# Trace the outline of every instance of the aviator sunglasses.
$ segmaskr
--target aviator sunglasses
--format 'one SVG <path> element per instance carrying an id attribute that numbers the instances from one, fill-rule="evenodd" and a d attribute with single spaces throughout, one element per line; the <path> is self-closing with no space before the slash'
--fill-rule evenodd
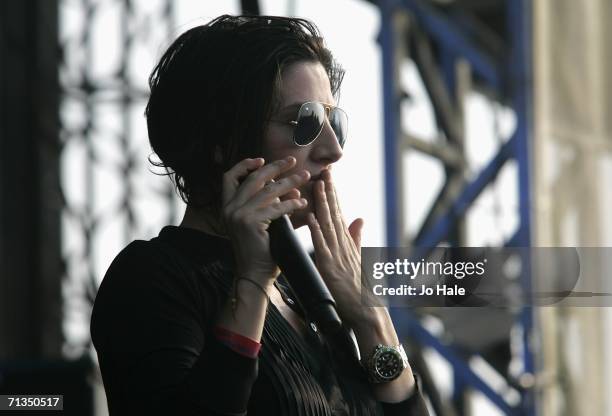
<path id="1" fill-rule="evenodd" d="M 323 128 L 326 116 L 328 118 L 330 126 L 334 132 L 340 146 L 343 149 L 346 139 L 348 124 L 348 118 L 346 112 L 340 108 L 323 103 L 311 101 L 301 104 L 296 120 L 289 121 L 271 120 L 282 123 L 289 124 L 294 126 L 293 141 L 298 146 L 307 146 L 314 142 L 319 136 Z"/>

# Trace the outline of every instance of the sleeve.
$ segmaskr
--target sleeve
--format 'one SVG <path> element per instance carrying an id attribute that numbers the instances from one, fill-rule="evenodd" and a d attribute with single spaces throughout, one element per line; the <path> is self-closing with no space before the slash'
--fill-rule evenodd
<path id="1" fill-rule="evenodd" d="M 203 328 L 211 327 L 206 311 L 210 309 L 204 303 L 213 301 L 214 291 L 207 294 L 199 287 L 195 274 L 179 267 L 176 260 L 153 254 L 144 242 L 142 246 L 128 246 L 115 260 L 106 274 L 95 301 L 91 329 L 92 336 L 99 358 L 110 410 L 117 409 L 118 414 L 245 415 L 252 387 L 258 372 L 258 358 L 249 358 L 237 353 L 220 342 Z"/>
<path id="2" fill-rule="evenodd" d="M 421 392 L 420 382 L 418 376 L 414 373 L 415 383 L 415 388 L 411 395 L 408 398 L 401 402 L 393 403 L 380 402 L 385 416 L 429 416 L 426 404 Z"/>
<path id="3" fill-rule="evenodd" d="M 356 347 L 353 342 L 350 330 L 343 330 L 342 332 L 338 332 L 333 341 L 337 348 L 330 347 L 327 343 L 329 356 L 330 354 L 332 365 L 336 365 L 336 372 L 341 375 L 345 383 L 351 380 L 355 382 L 351 387 L 357 391 L 364 385 L 370 392 L 370 386 L 366 372 L 356 359 L 353 352 Z M 421 392 L 422 390 L 419 376 L 414 372 L 415 388 L 410 396 L 401 402 L 395 403 L 391 403 L 380 401 L 375 401 L 379 406 L 385 416 L 429 416 L 426 404 Z"/>

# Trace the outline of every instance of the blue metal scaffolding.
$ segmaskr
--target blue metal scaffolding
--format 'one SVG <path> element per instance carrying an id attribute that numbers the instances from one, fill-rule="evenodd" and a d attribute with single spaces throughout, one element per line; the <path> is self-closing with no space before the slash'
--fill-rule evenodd
<path id="1" fill-rule="evenodd" d="M 498 149 L 497 153 L 472 181 L 466 184 L 442 214 L 435 216 L 412 243 L 416 247 L 435 247 L 451 237 L 454 229 L 483 190 L 495 180 L 497 175 L 507 161 L 514 160 L 518 168 L 519 210 L 520 223 L 515 233 L 504 245 L 514 247 L 531 247 L 530 196 L 530 147 L 532 106 L 531 99 L 532 84 L 531 55 L 531 0 L 505 0 L 505 10 L 509 52 L 503 60 L 493 58 L 475 44 L 463 26 L 425 0 L 384 0 L 377 3 L 381 13 L 381 30 L 379 39 L 382 49 L 383 71 L 385 182 L 387 247 L 401 246 L 402 222 L 400 208 L 398 155 L 401 148 L 400 113 L 401 96 L 397 78 L 399 49 L 396 17 L 398 13 L 407 13 L 429 39 L 438 44 L 441 67 L 440 72 L 448 90 L 454 90 L 452 69 L 457 59 L 467 60 L 474 75 L 499 96 L 506 97 L 515 112 L 517 123 L 513 136 Z M 536 415 L 534 394 L 529 385 L 522 389 L 520 406 L 512 406 L 483 380 L 453 348 L 436 337 L 424 328 L 416 315 L 404 308 L 389 309 L 401 339 L 412 338 L 422 345 L 433 348 L 449 362 L 455 373 L 456 386 L 469 386 L 480 391 L 506 415 Z M 535 373 L 532 345 L 533 329 L 533 310 L 525 306 L 516 316 L 523 332 L 523 374 L 532 380 Z M 523 259 L 521 285 L 525 293 L 530 293 L 530 259 Z M 452 146 L 452 131 L 448 130 L 446 136 Z M 433 102 L 435 112 L 437 103 Z"/>

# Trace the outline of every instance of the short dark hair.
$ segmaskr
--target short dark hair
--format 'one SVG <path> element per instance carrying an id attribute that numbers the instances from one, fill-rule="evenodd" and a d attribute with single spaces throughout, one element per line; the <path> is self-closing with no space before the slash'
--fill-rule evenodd
<path id="1" fill-rule="evenodd" d="M 223 15 L 204 25 L 192 28 L 178 37 L 165 52 L 149 77 L 150 97 L 145 111 L 150 143 L 161 162 L 149 160 L 154 166 L 163 167 L 172 180 L 183 201 L 189 205 L 218 215 L 220 207 L 222 174 L 244 158 L 261 156 L 266 124 L 278 105 L 278 88 L 282 72 L 290 65 L 297 62 L 320 62 L 325 69 L 330 81 L 332 93 L 337 97 L 344 72 L 334 59 L 315 25 L 305 19 L 268 16 L 237 16 Z M 215 151 L 218 145 L 221 151 L 222 163 L 216 162 Z"/>

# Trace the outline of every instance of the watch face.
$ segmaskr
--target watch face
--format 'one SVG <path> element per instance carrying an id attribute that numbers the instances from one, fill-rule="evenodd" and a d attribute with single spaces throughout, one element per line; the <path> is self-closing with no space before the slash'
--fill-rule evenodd
<path id="1" fill-rule="evenodd" d="M 374 367 L 379 376 L 383 379 L 388 380 L 393 380 L 400 374 L 403 369 L 402 359 L 399 353 L 393 350 L 385 350 L 380 353 L 375 359 Z"/>

